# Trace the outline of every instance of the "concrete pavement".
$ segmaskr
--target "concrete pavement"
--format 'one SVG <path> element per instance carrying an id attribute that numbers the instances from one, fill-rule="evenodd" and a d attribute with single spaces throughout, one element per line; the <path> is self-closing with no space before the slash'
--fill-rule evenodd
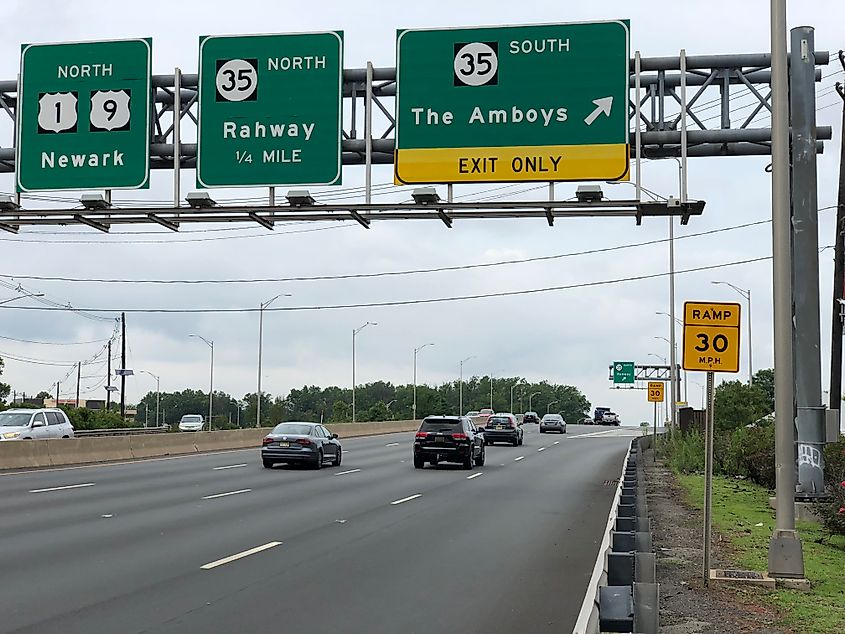
<path id="1" fill-rule="evenodd" d="M 120 464 L 0 475 L 0 632 L 247 632 L 265 629 L 318 632 L 458 632 L 571 631 L 587 585 L 615 488 L 604 483 L 618 477 L 630 438 L 640 430 L 570 426 L 568 435 L 541 434 L 530 424 L 522 447 L 487 447 L 487 465 L 467 472 L 453 465 L 414 470 L 411 462 L 411 433 L 345 440 L 343 465 L 318 471 L 294 467 L 261 468 L 258 449 Z"/>

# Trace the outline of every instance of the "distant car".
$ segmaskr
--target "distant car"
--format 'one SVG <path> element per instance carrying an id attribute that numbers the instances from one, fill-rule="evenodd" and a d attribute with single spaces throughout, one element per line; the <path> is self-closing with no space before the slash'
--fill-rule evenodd
<path id="1" fill-rule="evenodd" d="M 447 416 L 431 416 L 424 419 L 415 436 L 413 448 L 413 456 L 414 468 L 423 469 L 426 462 L 436 465 L 440 462 L 461 463 L 465 469 L 471 469 L 475 466 L 483 466 L 485 462 L 485 446 L 484 435 L 467 417 Z"/>
<path id="2" fill-rule="evenodd" d="M 482 408 L 479 412 L 477 416 L 478 419 L 478 423 L 482 425 L 486 425 L 487 421 L 490 417 L 494 415 L 494 410 L 490 408 Z"/>
<path id="3" fill-rule="evenodd" d="M 588 425 L 592 425 L 596 422 L 590 417 L 584 417 L 580 422 L 580 424 Z"/>
<path id="4" fill-rule="evenodd" d="M 470 411 L 466 413 L 466 417 L 472 418 L 477 417 L 479 416 L 480 412 L 478 411 Z"/>
<path id="5" fill-rule="evenodd" d="M 566 422 L 560 414 L 545 414 L 543 417 L 539 425 L 539 432 L 544 433 L 548 431 L 554 431 L 558 433 L 566 433 Z"/>
<path id="6" fill-rule="evenodd" d="M 263 440 L 261 451 L 262 463 L 265 468 L 270 468 L 279 463 L 307 463 L 315 469 L 321 469 L 326 461 L 330 461 L 333 466 L 340 466 L 342 459 L 342 448 L 337 434 L 332 433 L 322 425 L 308 422 L 287 422 L 278 424 Z"/>
<path id="7" fill-rule="evenodd" d="M 617 414 L 613 412 L 605 412 L 602 416 L 602 421 L 601 421 L 603 425 L 611 425 L 620 426 L 620 420 Z"/>
<path id="8" fill-rule="evenodd" d="M 487 445 L 492 445 L 497 442 L 506 442 L 516 446 L 523 444 L 524 432 L 521 426 L 517 421 L 515 415 L 508 413 L 499 413 L 490 417 L 487 422 L 484 432 L 485 441 Z"/>
<path id="9" fill-rule="evenodd" d="M 67 416 L 62 409 L 44 408 L 42 409 L 10 409 L 0 413 L 0 441 L 40 439 L 74 438 L 74 429 Z"/>
<path id="10" fill-rule="evenodd" d="M 523 423 L 532 423 L 536 424 L 540 422 L 540 416 L 535 412 L 526 412 L 523 416 Z"/>
<path id="11" fill-rule="evenodd" d="M 204 419 L 202 415 L 196 414 L 185 414 L 181 418 L 178 426 L 180 431 L 187 432 L 202 431 L 204 427 Z"/>

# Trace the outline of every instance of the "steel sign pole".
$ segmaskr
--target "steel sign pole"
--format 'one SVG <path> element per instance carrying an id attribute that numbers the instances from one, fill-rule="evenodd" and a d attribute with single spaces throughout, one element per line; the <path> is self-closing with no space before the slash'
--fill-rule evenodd
<path id="1" fill-rule="evenodd" d="M 213 427 L 213 381 L 214 359 L 214 344 L 213 339 L 210 344 L 210 351 L 211 355 L 210 360 L 210 383 L 209 406 L 209 431 L 212 431 Z"/>
<path id="2" fill-rule="evenodd" d="M 751 291 L 749 288 L 747 297 L 748 303 L 747 322 L 748 336 L 747 334 L 748 346 L 749 376 L 749 386 L 753 385 L 753 368 L 752 345 L 752 337 L 751 298 Z"/>
<path id="3" fill-rule="evenodd" d="M 365 138 L 365 200 L 367 204 L 371 203 L 372 191 L 372 113 L 373 81 L 373 63 L 368 61 L 366 68 L 365 116 L 365 128 L 364 132 Z"/>
<path id="4" fill-rule="evenodd" d="M 179 209 L 181 202 L 181 82 L 182 78 L 181 69 L 177 67 L 174 70 L 173 116 L 173 185 L 174 207 Z"/>
<path id="5" fill-rule="evenodd" d="M 774 324 L 776 471 L 776 526 L 769 544 L 768 555 L 768 573 L 774 577 L 804 577 L 802 545 L 795 529 L 795 491 L 794 370 L 793 366 L 791 232 L 789 170 L 789 137 L 786 38 L 786 0 L 770 0 L 772 87 L 772 213 Z"/>
<path id="6" fill-rule="evenodd" d="M 798 490 L 806 496 L 825 495 L 824 473 L 825 414 L 821 390 L 821 361 L 818 242 L 818 212 L 815 114 L 816 110 L 814 83 L 815 68 L 814 51 L 814 30 L 810 27 L 798 27 L 791 30 L 790 79 L 791 151 L 792 261 L 793 280 L 801 280 L 792 287 L 794 311 L 794 342 L 795 398 L 797 408 Z"/>
<path id="7" fill-rule="evenodd" d="M 711 533 L 712 511 L 712 486 L 713 464 L 714 414 L 714 372 L 707 372 L 706 385 L 706 397 L 707 401 L 705 439 L 705 473 L 704 506 L 703 551 L 703 582 L 706 587 L 709 582 L 709 575 L 711 563 Z"/>
<path id="8" fill-rule="evenodd" d="M 259 327 L 258 350 L 258 366 L 257 389 L 256 418 L 256 428 L 260 427 L 260 421 L 262 393 L 261 383 L 262 381 L 262 360 L 263 338 L 263 315 L 265 304 L 260 304 L 259 317 Z"/>
<path id="9" fill-rule="evenodd" d="M 653 461 L 656 462 L 656 455 L 657 447 L 656 449 L 657 439 L 658 409 L 658 402 L 655 401 L 653 411 L 653 434 L 652 445 Z"/>
<path id="10" fill-rule="evenodd" d="M 356 338 L 358 330 L 353 329 L 352 334 L 352 417 L 352 423 L 356 423 L 356 396 L 355 392 L 356 388 Z"/>

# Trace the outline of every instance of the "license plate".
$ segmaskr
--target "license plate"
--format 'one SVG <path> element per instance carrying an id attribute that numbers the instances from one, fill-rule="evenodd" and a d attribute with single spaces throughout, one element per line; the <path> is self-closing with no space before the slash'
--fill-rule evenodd
<path id="1" fill-rule="evenodd" d="M 279 442 L 279 446 L 282 447 L 290 447 L 290 443 L 288 442 Z"/>
<path id="2" fill-rule="evenodd" d="M 504 428 L 504 426 L 498 425 L 494 428 L 498 430 L 503 430 Z"/>
<path id="3" fill-rule="evenodd" d="M 445 442 L 445 437 L 441 436 L 437 436 L 439 437 L 436 437 L 435 441 L 439 443 Z"/>

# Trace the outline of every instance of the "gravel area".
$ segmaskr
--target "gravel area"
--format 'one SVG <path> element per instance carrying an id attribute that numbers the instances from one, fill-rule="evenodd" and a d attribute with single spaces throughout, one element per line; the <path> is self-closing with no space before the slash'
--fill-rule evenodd
<path id="1" fill-rule="evenodd" d="M 672 472 L 658 462 L 654 463 L 650 452 L 646 452 L 646 470 L 647 498 L 657 565 L 657 576 L 660 587 L 660 632 L 667 634 L 792 634 L 792 630 L 779 625 L 777 611 L 761 602 L 762 589 L 750 586 L 712 584 L 705 589 L 702 579 L 702 512 L 684 504 L 684 492 L 677 483 Z M 714 528 L 712 532 L 713 543 L 711 564 L 713 568 L 734 568 L 730 559 L 730 545 L 722 540 L 722 535 Z"/>

